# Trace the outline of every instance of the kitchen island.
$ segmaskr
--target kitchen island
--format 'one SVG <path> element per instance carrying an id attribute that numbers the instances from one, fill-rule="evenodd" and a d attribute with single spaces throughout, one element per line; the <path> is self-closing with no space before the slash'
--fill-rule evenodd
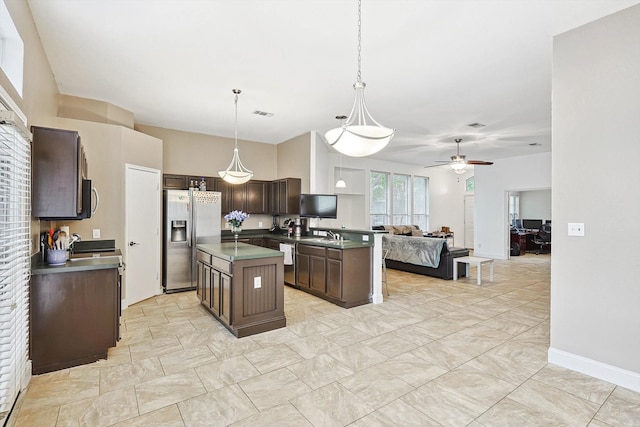
<path id="1" fill-rule="evenodd" d="M 243 337 L 287 326 L 284 311 L 284 279 L 283 252 L 239 242 L 236 249 L 234 243 L 211 243 L 197 245 L 197 294 L 203 306 L 237 337 Z"/>

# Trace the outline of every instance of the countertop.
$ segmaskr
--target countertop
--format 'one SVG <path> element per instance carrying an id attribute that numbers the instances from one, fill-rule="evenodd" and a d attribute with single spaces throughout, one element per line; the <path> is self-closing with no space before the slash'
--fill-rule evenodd
<path id="1" fill-rule="evenodd" d="M 105 269 L 116 268 L 120 268 L 121 254 L 118 249 L 116 252 L 107 252 L 88 254 L 80 254 L 74 255 L 72 259 L 67 261 L 64 265 L 52 266 L 42 261 L 40 252 L 32 257 L 31 271 L 31 275 L 36 275 L 82 271 Z"/>
<path id="2" fill-rule="evenodd" d="M 224 259 L 232 262 L 237 260 L 253 259 L 275 257 L 282 257 L 283 253 L 279 251 L 244 243 L 238 243 L 236 250 L 234 242 L 226 242 L 222 243 L 214 243 L 198 244 L 197 249 L 201 250 L 218 258 Z"/>
<path id="3" fill-rule="evenodd" d="M 375 234 L 375 232 L 357 234 L 353 231 L 336 229 L 334 231 L 347 237 L 345 241 L 335 240 L 328 237 L 315 236 L 311 235 L 296 237 L 292 236 L 290 237 L 285 233 L 271 233 L 267 231 L 257 230 L 250 230 L 239 233 L 239 239 L 248 238 L 264 238 L 277 240 L 284 243 L 300 243 L 318 246 L 343 249 L 349 249 L 367 247 L 374 245 L 373 239 L 369 234 Z M 233 235 L 227 233 L 223 233 L 222 237 L 224 241 L 229 241 L 229 239 L 233 239 Z M 369 240 L 363 240 L 363 235 L 367 236 Z"/>
<path id="4" fill-rule="evenodd" d="M 343 249 L 349 249 L 367 247 L 374 245 L 372 241 L 367 241 L 347 240 L 341 241 L 323 237 L 315 236 L 288 237 L 285 235 L 265 235 L 265 237 L 282 241 L 284 243 L 299 243 L 311 245 Z"/>

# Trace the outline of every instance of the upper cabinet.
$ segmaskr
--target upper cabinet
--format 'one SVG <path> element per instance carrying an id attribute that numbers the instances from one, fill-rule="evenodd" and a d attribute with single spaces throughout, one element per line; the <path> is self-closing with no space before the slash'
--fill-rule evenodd
<path id="1" fill-rule="evenodd" d="M 217 191 L 221 193 L 221 209 L 223 214 L 235 210 L 241 210 L 251 214 L 269 214 L 269 187 L 272 181 L 251 180 L 243 184 L 230 184 L 220 178 L 204 176 L 208 191 Z M 167 174 L 163 174 L 163 189 L 188 189 L 190 182 L 197 180 L 198 184 L 203 177 L 185 175 Z"/>
<path id="2" fill-rule="evenodd" d="M 47 128 L 32 126 L 31 130 L 33 135 L 32 154 L 32 174 L 33 178 L 32 189 L 32 216 L 47 219 L 81 219 L 90 217 L 91 203 L 91 184 L 88 180 L 88 166 L 84 150 L 81 144 L 80 136 L 77 131 Z"/>
<path id="3" fill-rule="evenodd" d="M 270 194 L 269 213 L 274 214 L 299 214 L 299 202 L 301 191 L 301 178 L 286 178 L 270 182 Z"/>
<path id="4" fill-rule="evenodd" d="M 270 182 L 266 181 L 258 181 L 251 180 L 246 183 L 246 208 L 248 213 L 259 214 L 265 214 L 269 213 L 269 188 Z"/>

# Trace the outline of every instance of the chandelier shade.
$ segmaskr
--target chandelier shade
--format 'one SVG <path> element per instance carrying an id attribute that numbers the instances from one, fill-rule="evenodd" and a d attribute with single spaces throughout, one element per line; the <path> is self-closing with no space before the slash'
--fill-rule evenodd
<path id="1" fill-rule="evenodd" d="M 242 91 L 238 89 L 233 89 L 232 91 L 235 95 L 235 123 L 234 146 L 233 157 L 227 169 L 223 171 L 218 172 L 219 176 L 225 181 L 231 184 L 241 184 L 250 180 L 253 176 L 253 172 L 245 167 L 242 163 L 240 159 L 237 140 L 237 133 L 238 125 L 237 112 L 238 96 Z"/>
<path id="2" fill-rule="evenodd" d="M 330 130 L 325 133 L 325 138 L 328 144 L 340 153 L 352 157 L 362 157 L 371 155 L 381 150 L 388 144 L 395 134 L 395 129 L 387 128 L 373 119 L 366 106 L 364 96 L 365 83 L 361 79 L 361 0 L 358 0 L 358 62 L 357 81 L 353 85 L 355 92 L 355 100 L 350 113 L 341 126 Z"/>

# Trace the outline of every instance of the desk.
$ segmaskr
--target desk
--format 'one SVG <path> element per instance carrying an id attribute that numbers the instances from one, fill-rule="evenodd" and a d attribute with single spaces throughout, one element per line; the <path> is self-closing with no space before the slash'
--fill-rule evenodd
<path id="1" fill-rule="evenodd" d="M 527 246 L 527 234 L 524 232 L 511 232 L 510 239 L 510 243 L 517 243 L 519 246 L 520 250 L 520 254 L 521 256 L 526 254 Z"/>
<path id="2" fill-rule="evenodd" d="M 466 272 L 465 276 L 469 277 L 470 266 L 473 265 L 477 267 L 477 284 L 481 286 L 481 280 L 482 276 L 481 272 L 481 268 L 483 264 L 489 264 L 490 268 L 490 280 L 492 283 L 494 278 L 493 269 L 493 259 L 470 256 L 463 257 L 453 258 L 453 280 L 457 280 L 458 276 L 457 269 L 458 263 L 466 263 Z"/>

